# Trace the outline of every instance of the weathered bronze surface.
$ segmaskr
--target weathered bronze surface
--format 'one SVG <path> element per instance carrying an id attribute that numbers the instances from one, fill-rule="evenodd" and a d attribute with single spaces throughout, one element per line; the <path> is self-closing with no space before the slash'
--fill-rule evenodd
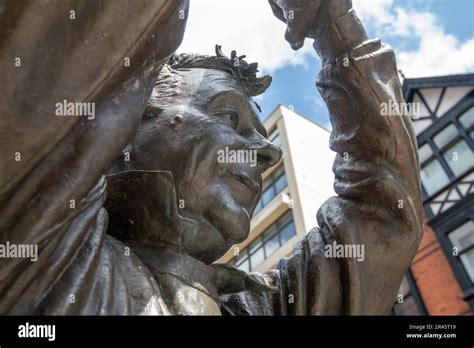
<path id="1" fill-rule="evenodd" d="M 403 102 L 393 51 L 378 40 L 369 40 L 349 1 L 270 0 L 274 15 L 287 23 L 286 39 L 297 50 L 307 37 L 315 40 L 314 46 L 324 65 L 316 83 L 330 110 L 333 129 L 330 146 L 337 154 L 334 166 L 336 196 L 326 201 L 317 213 L 318 224 L 295 247 L 292 257 L 281 261 L 276 270 L 250 275 L 231 266 L 212 264 L 234 244 L 244 240 L 248 235 L 251 216 L 261 194 L 261 172 L 278 162 L 282 152 L 266 139 L 266 132 L 258 118 L 258 106 L 251 98 L 268 88 L 270 77 L 256 77 L 256 64 L 248 64 L 234 52 L 228 58 L 216 46 L 216 56 L 172 55 L 182 40 L 188 7 L 187 0 L 0 2 L 0 71 L 5 83 L 0 85 L 0 172 L 0 244 L 38 245 L 38 261 L 14 257 L 0 259 L 0 314 L 284 314 L 388 314 L 403 276 L 415 253 L 421 237 L 422 215 L 417 147 L 409 117 L 384 117 L 380 115 L 381 103 Z M 335 243 L 365 246 L 365 259 L 325 257 L 324 246 Z M 257 153 L 254 163 L 233 163 L 217 161 L 218 152 L 227 148 Z M 58 115 L 58 103 L 93 104 L 93 114 Z M 318 149 L 308 149 L 309 160 Z"/>

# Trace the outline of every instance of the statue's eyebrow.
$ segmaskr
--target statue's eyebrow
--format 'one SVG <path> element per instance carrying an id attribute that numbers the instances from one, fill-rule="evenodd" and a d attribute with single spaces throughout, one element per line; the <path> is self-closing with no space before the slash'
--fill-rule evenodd
<path id="1" fill-rule="evenodd" d="M 207 108 L 209 108 L 215 101 L 224 96 L 233 96 L 234 98 L 238 98 L 245 102 L 242 104 L 247 103 L 246 96 L 239 91 L 237 90 L 231 89 L 227 89 L 229 90 L 225 90 L 221 91 L 213 96 L 212 97 L 207 104 Z M 242 109 L 239 105 L 238 108 L 240 110 Z M 239 112 L 239 116 L 240 118 L 240 114 Z"/>

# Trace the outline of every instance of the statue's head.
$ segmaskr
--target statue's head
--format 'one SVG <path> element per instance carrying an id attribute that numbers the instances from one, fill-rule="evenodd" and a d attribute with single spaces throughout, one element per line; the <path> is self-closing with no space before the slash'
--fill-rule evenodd
<path id="1" fill-rule="evenodd" d="M 265 169 L 277 163 L 281 156 L 280 149 L 268 141 L 266 131 L 259 119 L 259 107 L 252 98 L 266 90 L 272 79 L 268 76 L 256 78 L 257 64 L 248 64 L 233 52 L 230 58 L 223 55 L 216 45 L 216 56 L 209 56 L 185 54 L 173 56 L 161 71 L 141 122 L 129 147 L 131 151 L 130 161 L 122 164 L 120 169 L 171 171 L 174 177 L 177 197 L 180 201 L 180 215 L 199 222 L 198 236 L 184 246 L 187 252 L 194 257 L 208 263 L 218 259 L 234 244 L 242 241 L 248 236 L 252 214 L 261 195 L 262 185 L 261 175 Z"/>

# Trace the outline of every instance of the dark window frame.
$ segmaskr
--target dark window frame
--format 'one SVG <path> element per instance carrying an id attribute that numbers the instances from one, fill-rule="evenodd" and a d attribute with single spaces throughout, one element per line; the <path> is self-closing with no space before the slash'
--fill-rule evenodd
<path id="1" fill-rule="evenodd" d="M 259 213 L 264 207 L 268 205 L 287 187 L 288 187 L 288 183 L 285 170 L 283 163 L 279 167 L 274 170 L 265 180 L 263 187 L 261 196 L 254 211 L 253 216 Z M 285 176 L 286 180 L 286 185 L 279 191 L 277 191 L 275 183 L 284 176 Z M 262 198 L 265 193 L 270 190 L 272 190 L 272 198 L 265 204 L 263 204 Z"/>
<path id="2" fill-rule="evenodd" d="M 294 220 L 292 212 L 292 208 L 284 212 L 280 215 L 276 221 L 269 226 L 253 240 L 242 250 L 239 252 L 239 256 L 236 257 L 231 261 L 234 266 L 238 267 L 248 260 L 249 267 L 249 271 L 252 271 L 252 269 L 260 264 L 252 266 L 251 258 L 258 250 L 263 249 L 264 260 L 265 260 L 275 253 L 274 252 L 267 256 L 267 251 L 265 247 L 269 240 L 273 238 L 276 234 L 278 237 L 278 247 L 275 251 L 279 249 L 283 246 L 281 239 L 281 233 L 289 224 L 293 223 L 294 227 L 294 236 L 296 236 L 296 227 L 294 224 Z M 250 245 L 258 240 L 260 241 L 259 246 L 254 250 L 250 253 Z M 265 233 L 275 226 L 275 233 L 270 236 L 265 236 Z M 245 257 L 239 259 L 244 252 Z M 290 217 L 286 222 L 287 216 L 290 215 Z"/>
<path id="3" fill-rule="evenodd" d="M 411 297 L 414 299 L 416 307 L 418 311 L 420 316 L 426 315 L 428 314 L 418 288 L 415 281 L 412 273 L 410 269 L 406 272 L 405 276 L 409 287 L 409 291 L 408 295 L 404 296 L 404 299 Z M 394 315 L 398 315 L 395 311 L 395 306 L 397 305 L 397 301 L 395 301 L 395 303 L 393 307 L 392 306 L 391 314 Z"/>
<path id="4" fill-rule="evenodd" d="M 418 148 L 428 144 L 433 154 L 421 164 L 420 162 L 420 169 L 422 169 L 435 159 L 439 162 L 445 172 L 450 180 L 447 184 L 429 196 L 422 184 L 422 192 L 425 201 L 432 197 L 434 197 L 455 183 L 459 177 L 462 177 L 471 170 L 468 167 L 465 172 L 458 176 L 455 175 L 444 157 L 443 152 L 461 140 L 464 140 L 474 152 L 474 143 L 468 134 L 474 129 L 472 126 L 467 129 L 459 122 L 459 118 L 472 107 L 474 107 L 474 92 L 471 92 L 454 106 L 443 116 L 439 118 L 433 115 L 434 119 L 430 126 L 417 136 Z M 441 148 L 435 144 L 433 138 L 451 124 L 454 124 L 458 132 L 457 136 L 451 140 Z M 444 88 L 437 105 L 436 110 L 438 109 L 442 97 L 446 88 Z M 462 196 L 458 189 L 456 188 L 460 196 Z"/>

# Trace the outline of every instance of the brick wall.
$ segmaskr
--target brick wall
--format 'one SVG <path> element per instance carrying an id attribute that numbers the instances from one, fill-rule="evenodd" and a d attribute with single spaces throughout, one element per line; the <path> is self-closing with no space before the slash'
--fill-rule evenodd
<path id="1" fill-rule="evenodd" d="M 472 313 L 468 303 L 462 299 L 462 291 L 440 244 L 433 230 L 425 222 L 424 229 L 424 234 L 418 251 L 411 266 L 411 270 L 428 315 L 456 315 Z"/>

